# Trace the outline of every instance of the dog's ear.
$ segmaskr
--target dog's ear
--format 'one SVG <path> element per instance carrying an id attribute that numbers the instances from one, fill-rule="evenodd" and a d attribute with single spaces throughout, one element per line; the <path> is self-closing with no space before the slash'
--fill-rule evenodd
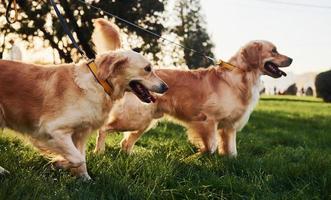
<path id="1" fill-rule="evenodd" d="M 249 65 L 254 67 L 258 67 L 262 61 L 261 58 L 262 48 L 262 44 L 258 42 L 252 42 L 254 43 L 250 44 L 242 49 L 242 54 L 244 59 Z"/>
<path id="2" fill-rule="evenodd" d="M 94 25 L 94 30 L 92 36 L 92 41 L 96 48 L 96 52 L 99 54 L 106 52 L 110 50 L 115 50 L 121 48 L 122 46 L 120 35 L 120 30 L 117 25 L 109 21 L 102 18 L 99 18 L 95 20 Z"/>
<path id="3" fill-rule="evenodd" d="M 96 63 L 98 67 L 97 77 L 100 79 L 105 80 L 110 77 L 113 76 L 115 76 L 117 72 L 121 70 L 122 67 L 124 67 L 124 64 L 127 62 L 128 58 L 124 56 L 121 56 L 113 54 L 105 54 L 107 55 L 103 55 L 96 59 Z"/>

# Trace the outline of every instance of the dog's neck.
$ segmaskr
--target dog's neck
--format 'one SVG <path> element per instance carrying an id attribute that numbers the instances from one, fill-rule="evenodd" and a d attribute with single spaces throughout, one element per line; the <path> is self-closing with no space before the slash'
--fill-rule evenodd
<path id="1" fill-rule="evenodd" d="M 248 79 L 252 81 L 252 82 L 254 86 L 256 82 L 259 81 L 260 77 L 261 77 L 262 73 L 258 68 L 250 66 L 249 65 L 241 55 L 236 54 L 236 55 L 230 58 L 228 62 L 233 65 L 237 67 L 235 68 L 239 68 L 239 70 L 234 69 L 233 71 L 234 73 L 231 72 L 227 74 L 231 75 L 243 77 L 247 77 Z M 248 70 L 249 69 L 251 70 Z"/>
<path id="2" fill-rule="evenodd" d="M 82 62 L 74 65 L 76 66 L 74 68 L 75 81 L 78 86 L 79 87 L 86 92 L 89 91 L 94 92 L 92 93 L 97 93 L 101 95 L 106 95 L 103 88 L 97 81 L 94 76 L 90 71 L 87 66 L 87 64 L 86 62 Z"/>
<path id="3" fill-rule="evenodd" d="M 225 71 L 223 75 L 225 81 L 234 88 L 238 88 L 239 94 L 244 101 L 245 102 L 252 97 L 252 91 L 259 87 L 260 85 L 260 78 L 262 74 L 259 69 L 253 70 L 245 70 L 248 69 L 254 69 L 253 67 L 249 67 L 247 63 L 245 62 L 241 56 L 236 55 L 231 58 L 228 62 L 233 65 L 241 69 L 239 70 Z"/>
<path id="4" fill-rule="evenodd" d="M 129 82 L 126 80 L 121 78 L 123 77 L 119 76 L 117 77 L 115 77 L 111 79 L 111 83 L 113 86 L 113 92 L 111 96 L 112 101 L 113 100 L 117 100 L 123 97 L 125 92 L 126 82 Z"/>
<path id="5" fill-rule="evenodd" d="M 109 96 L 104 90 L 104 89 L 98 82 L 90 70 L 89 70 L 86 62 L 81 62 L 83 63 L 76 64 L 75 67 L 74 71 L 75 75 L 75 81 L 79 87 L 85 91 L 85 92 L 89 92 L 96 93 L 103 97 L 108 99 L 115 100 L 119 99 L 123 97 L 125 92 L 125 88 L 123 88 L 124 82 L 120 82 L 116 77 L 109 80 L 113 86 L 113 90 L 111 94 Z"/>

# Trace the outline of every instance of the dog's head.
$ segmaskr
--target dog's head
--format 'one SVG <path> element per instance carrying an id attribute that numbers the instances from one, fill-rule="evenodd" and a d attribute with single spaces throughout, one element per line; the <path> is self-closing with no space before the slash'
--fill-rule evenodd
<path id="1" fill-rule="evenodd" d="M 130 91 L 134 92 L 139 99 L 144 102 L 149 103 L 155 100 L 153 96 L 148 92 L 151 91 L 157 93 L 163 93 L 168 90 L 168 86 L 155 74 L 149 61 L 142 56 L 142 55 L 131 50 L 119 50 L 105 53 L 97 56 L 96 61 L 98 68 L 98 72 L 97 77 L 102 80 L 106 80 L 116 86 L 120 86 L 126 91 Z"/>
<path id="2" fill-rule="evenodd" d="M 286 73 L 278 68 L 286 67 L 290 66 L 293 60 L 285 55 L 278 53 L 277 48 L 271 42 L 265 41 L 252 41 L 246 45 L 241 49 L 241 53 L 243 60 L 246 64 L 247 70 L 260 70 L 264 75 L 268 75 L 274 78 L 278 78 L 282 76 L 286 76 Z"/>

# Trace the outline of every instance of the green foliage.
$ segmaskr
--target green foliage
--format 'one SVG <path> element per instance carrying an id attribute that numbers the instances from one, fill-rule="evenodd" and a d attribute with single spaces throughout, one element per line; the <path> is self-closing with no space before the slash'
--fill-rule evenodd
<path id="1" fill-rule="evenodd" d="M 284 91 L 284 93 L 282 94 L 287 95 L 296 95 L 297 93 L 297 89 L 298 91 L 296 84 L 295 83 L 291 85 Z"/>
<path id="2" fill-rule="evenodd" d="M 323 72 L 317 75 L 315 80 L 315 84 L 317 96 L 321 98 L 326 102 L 331 102 L 331 70 L 329 71 Z"/>
<path id="3" fill-rule="evenodd" d="M 10 33 L 15 33 L 25 40 L 31 41 L 35 36 L 44 39 L 46 44 L 57 50 L 60 56 L 65 62 L 72 62 L 72 55 L 77 55 L 77 51 L 68 43 L 68 39 L 61 26 L 58 19 L 53 11 L 48 0 L 43 1 L 31 0 L 26 1 L 19 1 L 20 7 L 20 14 L 18 22 L 12 27 L 7 24 L 4 19 L 5 8 L 5 4 L 0 4 L 0 25 L 2 27 L 0 34 L 6 35 Z M 164 11 L 164 1 L 158 0 L 115 0 L 111 1 L 105 0 L 99 0 L 92 3 L 95 6 L 101 7 L 103 10 L 107 11 L 147 28 L 149 30 L 161 34 L 164 29 L 162 24 L 163 20 L 160 14 Z M 93 29 L 93 24 L 92 20 L 99 17 L 106 17 L 104 13 L 100 13 L 93 9 L 88 7 L 76 0 L 59 0 L 69 24 L 72 31 L 78 38 L 82 47 L 88 55 L 92 55 L 94 51 L 90 48 L 89 43 Z M 136 47 L 144 52 L 154 54 L 154 59 L 158 59 L 155 55 L 160 49 L 156 38 L 132 27 L 122 23 L 121 21 L 116 21 L 120 28 L 124 28 L 129 33 L 134 33 L 145 42 L 141 46 Z M 4 48 L 4 43 L 2 43 L 2 51 Z M 52 9 L 52 14 L 50 13 Z"/>
<path id="4" fill-rule="evenodd" d="M 201 14 L 201 9 L 200 0 L 192 0 L 182 1 L 178 0 L 175 7 L 179 22 L 179 24 L 174 28 L 174 32 L 181 38 L 181 44 L 185 46 L 193 49 L 199 52 L 198 54 L 187 49 L 184 49 L 184 58 L 187 65 L 190 69 L 194 69 L 200 67 L 207 67 L 214 63 L 199 54 L 201 53 L 210 57 L 215 58 L 212 50 L 214 46 L 208 34 L 205 26 L 206 22 Z"/>
<path id="5" fill-rule="evenodd" d="M 46 160 L 28 146 L 24 146 L 22 142 L 8 134 L 0 138 L 0 165 L 9 170 L 12 174 L 5 178 L 0 178 L 0 199 L 151 199 L 321 199 L 331 199 L 331 137 L 330 133 L 331 105 L 314 98 L 283 96 L 279 97 L 264 97 L 260 102 L 258 108 L 254 111 L 248 124 L 237 136 L 239 158 L 231 159 L 214 155 L 206 155 L 192 159 L 186 159 L 197 151 L 187 141 L 184 127 L 166 122 L 162 123 L 156 128 L 151 130 L 138 141 L 131 156 L 121 153 L 118 145 L 122 135 L 115 134 L 108 136 L 105 155 L 94 155 L 92 151 L 95 145 L 94 138 L 90 139 L 87 152 L 88 169 L 95 182 L 83 183 L 70 176 L 68 172 L 51 170 Z"/>

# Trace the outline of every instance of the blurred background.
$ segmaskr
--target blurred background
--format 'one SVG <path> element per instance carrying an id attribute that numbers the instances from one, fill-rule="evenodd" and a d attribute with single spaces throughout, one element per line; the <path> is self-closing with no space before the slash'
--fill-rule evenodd
<path id="1" fill-rule="evenodd" d="M 249 41 L 259 39 L 268 40 L 274 43 L 280 52 L 294 58 L 294 63 L 286 71 L 289 76 L 278 79 L 274 79 L 267 77 L 262 77 L 263 85 L 261 93 L 282 95 L 317 96 L 323 97 L 324 101 L 331 101 L 330 88 L 331 72 L 327 72 L 331 67 L 329 60 L 331 56 L 331 2 L 327 0 L 217 0 L 183 0 L 168 0 L 164 1 L 152 0 L 95 0 L 97 1 L 85 1 L 103 9 L 173 41 L 202 52 L 211 57 L 227 60 L 242 46 Z M 47 0 L 18 0 L 19 10 L 18 21 L 10 26 L 5 19 L 6 0 L 2 0 L 0 7 L 0 48 L 0 57 L 6 59 L 12 59 L 45 64 L 78 61 L 80 57 L 69 41 Z M 60 9 L 67 19 L 74 36 L 79 40 L 82 47 L 89 55 L 93 53 L 92 45 L 90 41 L 93 28 L 93 19 L 103 17 L 114 21 L 124 33 L 122 38 L 125 48 L 131 48 L 143 53 L 151 59 L 157 67 L 186 68 L 194 69 L 200 67 L 207 67 L 211 65 L 210 61 L 199 55 L 162 40 L 126 24 L 92 8 L 77 0 L 58 0 Z M 13 10 L 11 16 L 15 15 Z"/>

